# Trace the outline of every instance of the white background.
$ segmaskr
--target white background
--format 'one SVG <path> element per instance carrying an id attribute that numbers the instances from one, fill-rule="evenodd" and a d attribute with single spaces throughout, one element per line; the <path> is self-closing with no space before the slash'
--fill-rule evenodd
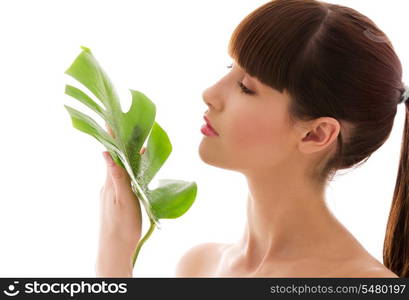
<path id="1" fill-rule="evenodd" d="M 101 119 L 78 101 L 64 94 L 64 84 L 81 85 L 64 73 L 81 51 L 80 45 L 89 47 L 116 87 L 125 112 L 129 107 L 131 98 L 128 88 L 143 91 L 157 106 L 157 120 L 168 134 L 173 146 L 173 152 L 156 177 L 197 181 L 198 194 L 195 202 L 188 212 L 176 220 L 162 220 L 162 230 L 156 230 L 142 248 L 135 266 L 134 277 L 173 277 L 178 260 L 192 246 L 205 242 L 234 242 L 241 236 L 245 220 L 246 182 L 240 174 L 207 165 L 200 160 L 198 149 L 202 136 L 200 130 L 207 107 L 202 100 L 202 92 L 227 72 L 226 67 L 231 61 L 227 53 L 227 45 L 230 35 L 241 19 L 267 1 L 221 1 L 150 1 L 14 1 L 0 1 L 1 53 L 0 57 L 1 107 L 0 252 L 0 277 L 36 276 L 45 277 L 95 277 L 94 266 L 97 251 L 99 192 L 105 180 L 106 168 L 102 155 L 105 148 L 90 136 L 73 128 L 64 104 L 70 105 L 95 118 L 103 126 Z M 328 203 L 334 213 L 372 255 L 382 262 L 382 247 L 396 175 L 404 118 L 404 105 L 400 105 L 392 134 L 386 143 L 359 169 L 337 179 L 328 190 Z M 407 28 L 407 1 L 339 0 L 330 2 L 353 7 L 369 17 L 389 36 L 402 62 L 404 71 L 409 70 L 409 42 Z M 149 227 L 145 218 L 143 231 Z M 404 82 L 409 82 L 408 78 L 404 72 Z"/>

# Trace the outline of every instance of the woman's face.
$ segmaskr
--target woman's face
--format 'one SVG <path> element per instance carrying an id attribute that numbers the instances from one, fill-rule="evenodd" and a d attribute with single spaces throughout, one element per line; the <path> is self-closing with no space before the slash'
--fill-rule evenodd
<path id="1" fill-rule="evenodd" d="M 234 62 L 230 71 L 218 81 L 203 92 L 203 99 L 209 108 L 206 114 L 212 126 L 219 134 L 218 136 L 204 136 L 199 147 L 199 155 L 204 162 L 222 168 L 240 171 L 246 173 L 251 170 L 270 169 L 287 161 L 295 149 L 295 137 L 293 129 L 289 126 L 288 115 L 289 96 L 286 92 L 282 93 L 263 84 L 255 78 L 250 76 Z M 249 90 L 254 94 L 245 94 L 238 83 L 239 80 Z"/>

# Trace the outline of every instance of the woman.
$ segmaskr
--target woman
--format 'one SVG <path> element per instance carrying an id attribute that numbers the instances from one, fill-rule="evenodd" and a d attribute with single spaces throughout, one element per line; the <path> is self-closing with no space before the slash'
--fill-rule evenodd
<path id="1" fill-rule="evenodd" d="M 233 60 L 231 71 L 204 92 L 203 98 L 209 109 L 205 115 L 218 135 L 204 136 L 199 149 L 200 158 L 208 164 L 239 172 L 245 175 L 248 185 L 247 223 L 242 239 L 234 244 L 207 243 L 193 247 L 182 257 L 177 266 L 176 276 L 184 277 L 409 277 L 409 226 L 408 157 L 409 129 L 407 113 L 400 164 L 384 246 L 384 265 L 369 254 L 355 238 L 332 214 L 325 203 L 325 187 L 338 170 L 355 167 L 364 162 L 387 140 L 392 128 L 398 105 L 408 97 L 402 79 L 401 64 L 388 38 L 369 18 L 350 8 L 313 0 L 277 0 L 266 3 L 248 15 L 234 31 L 229 44 L 229 53 Z M 108 172 L 105 185 L 101 191 L 101 223 L 99 253 L 96 266 L 97 276 L 132 276 L 131 255 L 141 235 L 141 214 L 139 202 L 132 192 L 126 171 L 113 163 L 108 154 Z"/>

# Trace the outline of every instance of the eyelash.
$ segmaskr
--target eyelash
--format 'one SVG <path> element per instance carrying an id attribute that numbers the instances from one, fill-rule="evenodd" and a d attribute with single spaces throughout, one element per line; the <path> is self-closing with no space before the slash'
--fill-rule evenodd
<path id="1" fill-rule="evenodd" d="M 256 94 L 254 93 L 256 92 L 252 91 L 245 86 L 241 81 L 237 81 L 237 83 L 240 88 L 242 93 L 251 95 Z M 234 64 L 231 64 L 226 67 L 228 68 L 232 68 L 232 65 Z"/>
<path id="2" fill-rule="evenodd" d="M 254 92 L 250 90 L 245 86 L 243 84 L 241 81 L 237 81 L 238 86 L 241 88 L 241 92 L 245 94 L 253 95 L 254 93 Z"/>

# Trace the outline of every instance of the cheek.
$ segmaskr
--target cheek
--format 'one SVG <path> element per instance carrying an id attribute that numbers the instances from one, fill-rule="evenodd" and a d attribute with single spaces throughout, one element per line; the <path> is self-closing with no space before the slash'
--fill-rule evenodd
<path id="1" fill-rule="evenodd" d="M 285 150 L 288 134 L 288 129 L 285 125 L 285 119 L 280 116 L 276 116 L 271 114 L 267 115 L 260 115 L 260 113 L 253 114 L 247 114 L 240 117 L 236 117 L 232 122 L 227 122 L 232 126 L 229 126 L 229 138 L 226 142 L 229 149 L 234 156 L 238 155 L 244 159 L 248 160 L 251 156 L 251 160 L 254 164 L 256 160 L 260 160 L 260 162 L 271 161 L 278 159 Z"/>
<path id="2" fill-rule="evenodd" d="M 238 116 L 234 118 L 231 122 L 227 122 L 229 125 L 229 136 L 233 145 L 239 146 L 243 149 L 248 150 L 257 145 L 267 145 L 271 143 L 274 139 L 275 135 L 280 132 L 279 128 L 278 120 L 274 120 L 269 116 L 260 116 L 260 114 L 245 114 L 247 115 Z"/>

